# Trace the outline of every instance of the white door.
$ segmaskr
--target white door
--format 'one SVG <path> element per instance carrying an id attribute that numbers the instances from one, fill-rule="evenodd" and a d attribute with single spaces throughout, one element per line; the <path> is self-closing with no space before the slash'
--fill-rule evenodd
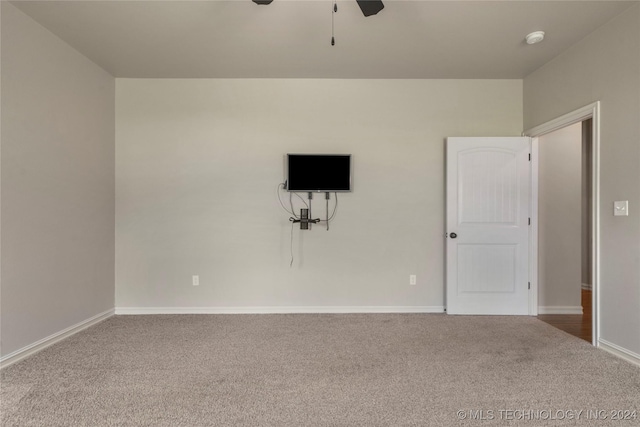
<path id="1" fill-rule="evenodd" d="M 525 315 L 529 314 L 529 266 L 530 137 L 503 137 L 489 138 L 479 137 L 475 138 L 447 138 L 446 231 L 446 305 L 448 314 Z"/>

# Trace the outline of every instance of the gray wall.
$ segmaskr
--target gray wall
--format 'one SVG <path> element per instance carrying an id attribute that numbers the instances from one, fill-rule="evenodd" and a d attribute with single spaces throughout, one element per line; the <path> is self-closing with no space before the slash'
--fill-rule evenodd
<path id="1" fill-rule="evenodd" d="M 592 278 L 592 225 L 593 218 L 592 205 L 593 199 L 592 176 L 592 131 L 593 123 L 592 118 L 581 122 L 582 128 L 582 155 L 582 213 L 581 217 L 582 223 L 582 257 L 581 267 L 582 265 L 581 282 L 585 286 L 591 290 Z"/>
<path id="2" fill-rule="evenodd" d="M 443 302 L 444 188 L 444 139 L 448 136 L 518 136 L 522 130 L 522 82 L 518 80 L 206 80 L 153 80 L 117 79 L 116 90 L 116 307 L 264 307 L 281 306 L 309 308 L 386 306 L 442 309 Z M 294 231 L 294 265 L 289 269 L 291 224 L 276 200 L 276 185 L 284 180 L 283 159 L 286 152 L 352 153 L 354 192 L 340 195 L 338 212 L 329 232 L 318 226 L 307 232 Z M 314 216 L 324 216 L 324 202 L 322 194 L 313 201 Z M 418 285 L 409 287 L 409 274 L 417 274 Z M 193 287 L 190 276 L 200 274 L 200 286 Z"/>
<path id="3" fill-rule="evenodd" d="M 582 231 L 581 227 L 582 205 L 582 124 L 578 123 L 539 138 L 539 203 L 538 207 L 539 231 L 538 257 L 539 263 L 539 304 L 541 313 L 553 307 L 556 311 L 563 307 L 572 307 L 577 310 L 581 307 L 582 251 Z"/>
<path id="4" fill-rule="evenodd" d="M 525 129 L 533 127 L 598 100 L 601 100 L 601 177 L 600 181 L 601 255 L 600 266 L 601 338 L 640 355 L 640 255 L 640 119 L 640 10 L 639 4 L 599 29 L 558 57 L 524 79 L 524 111 Z M 613 202 L 617 200 L 629 200 L 629 217 L 613 217 Z"/>
<path id="5" fill-rule="evenodd" d="M 114 303 L 114 78 L 95 65 L 7 2 L 2 2 L 1 133 L 2 148 L 1 171 L 1 241 L 2 249 L 1 276 L 2 285 L 1 318 L 2 355 L 6 355 L 112 308 Z"/>

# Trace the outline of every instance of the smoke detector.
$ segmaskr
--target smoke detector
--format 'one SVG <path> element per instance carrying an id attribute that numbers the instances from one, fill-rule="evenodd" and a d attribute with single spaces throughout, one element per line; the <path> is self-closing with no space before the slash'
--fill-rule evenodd
<path id="1" fill-rule="evenodd" d="M 530 45 L 538 43 L 542 41 L 544 41 L 543 40 L 545 36 L 545 32 L 543 31 L 536 31 L 529 34 L 525 37 L 526 42 Z"/>

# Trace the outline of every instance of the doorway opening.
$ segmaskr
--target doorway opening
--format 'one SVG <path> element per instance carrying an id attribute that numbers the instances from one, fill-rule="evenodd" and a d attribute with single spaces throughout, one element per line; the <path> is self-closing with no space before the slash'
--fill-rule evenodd
<path id="1" fill-rule="evenodd" d="M 597 345 L 598 331 L 598 263 L 599 257 L 598 234 L 599 132 L 599 104 L 595 103 L 526 132 L 532 139 L 532 246 L 531 269 L 533 306 L 531 312 L 541 320 L 578 337 Z"/>
<path id="2" fill-rule="evenodd" d="M 539 319 L 586 341 L 592 342 L 591 308 L 592 304 L 591 255 L 591 212 L 589 208 L 591 201 L 591 134 L 592 118 L 568 126 L 539 137 L 538 164 L 538 269 Z"/>

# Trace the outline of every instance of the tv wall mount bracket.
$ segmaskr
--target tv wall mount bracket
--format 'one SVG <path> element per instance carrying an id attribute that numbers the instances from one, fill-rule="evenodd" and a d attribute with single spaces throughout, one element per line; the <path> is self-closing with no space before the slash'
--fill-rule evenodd
<path id="1" fill-rule="evenodd" d="M 309 224 L 314 224 L 320 222 L 320 219 L 310 219 L 309 216 L 309 209 L 303 208 L 300 211 L 300 219 L 298 219 L 291 217 L 290 220 L 294 223 L 300 223 L 300 229 L 303 230 L 308 230 L 309 228 Z"/>

